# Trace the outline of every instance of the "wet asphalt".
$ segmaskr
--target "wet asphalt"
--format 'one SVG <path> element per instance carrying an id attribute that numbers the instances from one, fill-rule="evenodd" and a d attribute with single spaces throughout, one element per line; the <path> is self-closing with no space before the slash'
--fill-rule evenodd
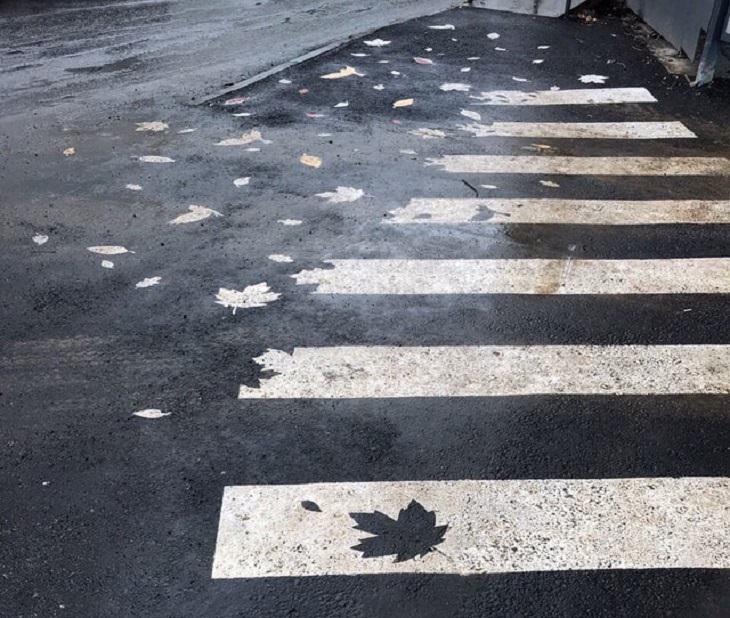
<path id="1" fill-rule="evenodd" d="M 378 31 L 391 45 L 371 49 L 359 41 L 237 94 L 244 103 L 195 106 L 159 91 L 124 90 L 127 73 L 110 80 L 106 104 L 96 94 L 70 108 L 41 101 L 3 119 L 0 333 L 1 441 L 0 615 L 17 617 L 482 616 L 724 617 L 730 615 L 730 574 L 712 570 L 557 572 L 478 576 L 390 576 L 212 580 L 210 574 L 221 496 L 225 485 L 387 480 L 730 476 L 728 397 L 583 397 L 557 396 L 454 399 L 239 401 L 238 385 L 256 385 L 261 373 L 252 359 L 268 348 L 358 344 L 419 345 L 578 343 L 730 343 L 727 315 L 730 303 L 725 296 L 474 296 L 410 297 L 313 296 L 289 276 L 329 258 L 503 258 L 514 257 L 647 258 L 728 256 L 730 228 L 720 225 L 617 228 L 595 226 L 385 226 L 386 213 L 415 197 L 473 197 L 463 178 L 423 165 L 429 157 L 462 153 L 527 154 L 534 139 L 494 138 L 485 143 L 460 130 L 468 95 L 438 90 L 442 82 L 468 82 L 478 90 L 575 88 L 580 74 L 607 74 L 610 86 L 644 86 L 659 100 L 657 104 L 608 106 L 594 110 L 475 107 L 487 121 L 682 120 L 701 139 L 636 142 L 541 140 L 562 155 L 729 156 L 730 93 L 724 84 L 696 92 L 683 79 L 668 75 L 615 16 L 590 24 L 461 9 Z M 469 175 L 470 185 L 494 184 L 489 197 L 589 197 L 595 199 L 729 199 L 723 179 L 559 177 L 560 188 L 544 187 L 531 175 Z M 233 312 L 213 302 L 219 287 L 239 289 L 265 281 L 282 298 L 264 307 Z M 367 196 L 354 203 L 330 204 L 315 195 L 341 185 L 362 188 Z M 223 214 L 194 224 L 169 225 L 193 203 Z M 255 128 L 270 142 L 230 148 L 214 144 Z M 86 247 L 120 244 L 134 253 L 100 257 Z M 320 80 L 345 65 L 355 66 L 365 77 Z M 445 130 L 446 139 L 425 140 L 408 132 L 424 127 Z M 170 128 L 160 133 L 137 132 L 135 122 L 164 121 Z M 171 415 L 158 420 L 137 419 L 132 412 L 156 407 Z M 322 158 L 319 170 L 298 162 L 304 152 Z M 171 164 L 141 163 L 144 155 L 171 156 Z M 159 275 L 160 285 L 139 290 L 137 281 Z M 393 110 L 393 101 L 413 97 L 414 106 Z M 289 254 L 293 263 L 272 263 L 269 254 Z M 432 31 L 427 25 L 453 23 L 454 31 Z M 415 65 L 413 56 L 430 56 L 435 65 Z M 36 233 L 50 237 L 42 246 L 30 240 Z M 302 220 L 297 227 L 276 223 L 284 218 Z M 251 177 L 248 186 L 233 186 L 238 177 Z"/>

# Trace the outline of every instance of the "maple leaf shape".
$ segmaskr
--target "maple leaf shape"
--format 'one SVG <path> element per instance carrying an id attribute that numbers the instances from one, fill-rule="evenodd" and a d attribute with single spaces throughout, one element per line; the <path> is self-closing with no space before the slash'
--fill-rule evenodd
<path id="1" fill-rule="evenodd" d="M 443 542 L 448 525 L 436 526 L 436 514 L 432 511 L 427 511 L 418 501 L 412 500 L 406 509 L 400 509 L 397 521 L 382 512 L 366 513 L 349 513 L 357 524 L 354 528 L 375 535 L 360 540 L 359 544 L 351 548 L 361 552 L 363 558 L 396 555 L 394 562 L 401 562 L 423 556 L 433 551 L 435 546 Z"/>

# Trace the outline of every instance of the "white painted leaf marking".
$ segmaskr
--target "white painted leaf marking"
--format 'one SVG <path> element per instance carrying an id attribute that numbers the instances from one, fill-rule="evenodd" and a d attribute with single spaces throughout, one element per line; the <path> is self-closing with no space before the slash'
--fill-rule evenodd
<path id="1" fill-rule="evenodd" d="M 159 132 L 167 130 L 170 127 L 166 123 L 159 121 L 152 121 L 150 122 L 141 122 L 135 124 L 137 125 L 136 132 Z"/>
<path id="2" fill-rule="evenodd" d="M 220 288 L 216 296 L 216 304 L 220 304 L 224 307 L 233 309 L 233 315 L 239 309 L 263 307 L 279 298 L 281 294 L 272 292 L 266 282 L 263 282 L 255 285 L 248 286 L 241 291 L 223 288 Z"/>
<path id="3" fill-rule="evenodd" d="M 589 84 L 593 83 L 598 84 L 605 84 L 609 77 L 602 75 L 589 74 L 587 75 L 583 75 L 579 77 L 579 81 L 585 84 Z"/>
<path id="4" fill-rule="evenodd" d="M 446 91 L 450 91 L 469 92 L 471 88 L 471 85 L 463 83 L 444 83 L 439 86 L 439 90 Z"/>
<path id="5" fill-rule="evenodd" d="M 364 190 L 352 187 L 338 186 L 334 192 L 325 192 L 316 194 L 317 196 L 327 200 L 330 203 L 336 203 L 353 202 L 363 197 L 364 195 Z"/>
<path id="6" fill-rule="evenodd" d="M 104 255 L 115 255 L 122 254 L 130 252 L 126 247 L 122 246 L 113 246 L 93 246 L 87 247 L 87 250 L 93 253 Z"/>
<path id="7" fill-rule="evenodd" d="M 36 244 L 38 245 L 42 245 L 46 243 L 49 239 L 50 238 L 46 235 L 42 234 L 37 234 L 32 237 L 32 241 Z"/>
<path id="8" fill-rule="evenodd" d="M 155 286 L 160 284 L 161 280 L 161 276 L 152 277 L 146 278 L 142 280 L 135 284 L 135 288 L 145 288 Z"/>
<path id="9" fill-rule="evenodd" d="M 133 417 L 134 416 L 146 419 L 158 419 L 169 415 L 172 413 L 165 413 L 158 409 L 145 409 L 133 413 Z"/>
<path id="10" fill-rule="evenodd" d="M 146 156 L 141 156 L 137 159 L 141 162 L 150 163 L 172 163 L 176 161 L 169 157 L 165 156 L 149 155 L 144 155 Z"/>
<path id="11" fill-rule="evenodd" d="M 240 187 L 244 186 L 249 185 L 250 181 L 250 177 L 239 177 L 241 178 L 236 178 L 233 182 L 233 183 L 236 187 Z"/>
<path id="12" fill-rule="evenodd" d="M 212 216 L 219 217 L 224 216 L 219 212 L 207 207 L 196 205 L 191 205 L 187 208 L 190 212 L 180 215 L 168 223 L 173 224 L 181 224 L 197 222 L 208 218 Z"/>
<path id="13" fill-rule="evenodd" d="M 254 142 L 260 141 L 264 141 L 261 133 L 258 129 L 253 129 L 244 133 L 240 137 L 224 139 L 215 144 L 219 146 L 238 146 L 247 145 Z"/>

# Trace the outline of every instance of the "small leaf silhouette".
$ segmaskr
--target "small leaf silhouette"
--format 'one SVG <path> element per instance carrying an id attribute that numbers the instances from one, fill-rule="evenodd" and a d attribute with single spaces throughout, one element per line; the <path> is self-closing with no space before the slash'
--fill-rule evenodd
<path id="1" fill-rule="evenodd" d="M 448 525 L 436 526 L 436 514 L 432 511 L 427 511 L 418 501 L 412 500 L 407 508 L 400 510 L 397 521 L 378 511 L 371 513 L 349 513 L 357 524 L 354 528 L 375 535 L 360 540 L 359 544 L 351 548 L 361 552 L 363 558 L 391 555 L 396 554 L 395 563 L 413 559 L 417 556 L 422 557 L 434 550 L 435 546 L 443 542 Z"/>
<path id="2" fill-rule="evenodd" d="M 312 512 L 321 512 L 321 509 L 315 502 L 306 500 L 301 502 L 301 506 L 306 510 Z"/>

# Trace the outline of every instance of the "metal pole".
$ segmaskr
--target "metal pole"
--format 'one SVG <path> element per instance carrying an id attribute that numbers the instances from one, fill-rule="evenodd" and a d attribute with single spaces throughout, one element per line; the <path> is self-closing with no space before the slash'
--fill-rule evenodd
<path id="1" fill-rule="evenodd" d="M 571 8 L 572 0 L 566 0 L 565 7 L 565 15 L 567 15 Z"/>
<path id="2" fill-rule="evenodd" d="M 716 0 L 714 5 L 711 19 L 708 27 L 706 40 L 702 53 L 695 82 L 693 82 L 692 86 L 700 86 L 707 85 L 713 80 L 717 61 L 719 48 L 721 41 L 728 19 L 728 15 L 730 11 L 730 0 Z"/>

